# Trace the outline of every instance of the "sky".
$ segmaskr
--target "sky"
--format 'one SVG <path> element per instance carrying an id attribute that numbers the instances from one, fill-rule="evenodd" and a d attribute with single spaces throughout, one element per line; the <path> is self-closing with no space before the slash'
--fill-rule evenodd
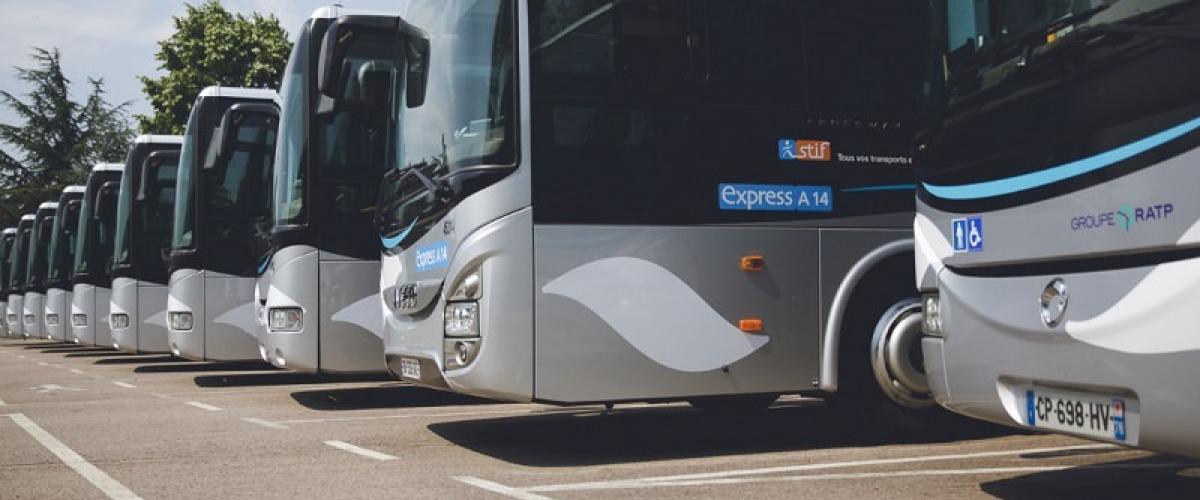
<path id="1" fill-rule="evenodd" d="M 87 77 L 103 79 L 111 103 L 131 101 L 130 114 L 151 114 L 151 109 L 143 94 L 138 75 L 159 76 L 158 63 L 154 57 L 158 50 L 158 42 L 173 33 L 172 17 L 185 14 L 185 2 L 176 0 L 36 0 L 30 1 L 0 0 L 0 77 L 0 88 L 21 97 L 29 88 L 15 77 L 14 66 L 31 66 L 31 47 L 60 48 L 65 75 L 72 81 L 73 98 L 80 102 L 88 94 Z M 312 11 L 319 7 L 335 3 L 351 8 L 395 11 L 398 2 L 393 0 L 222 0 L 222 4 L 230 11 L 246 14 L 255 12 L 274 14 L 288 31 L 290 38 Z M 18 125 L 18 120 L 8 107 L 0 107 L 0 123 Z M 204 0 L 191 0 L 192 5 Z"/>

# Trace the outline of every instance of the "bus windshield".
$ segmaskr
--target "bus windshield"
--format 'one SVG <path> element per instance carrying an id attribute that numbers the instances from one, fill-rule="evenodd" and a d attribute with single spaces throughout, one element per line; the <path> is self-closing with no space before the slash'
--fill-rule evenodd
<path id="1" fill-rule="evenodd" d="M 28 257 L 28 248 L 30 240 L 31 228 L 24 224 L 20 229 L 14 245 L 15 251 L 15 255 L 10 264 L 9 281 L 9 285 L 11 289 L 23 289 L 24 287 Z"/>
<path id="2" fill-rule="evenodd" d="M 35 222 L 31 236 L 27 282 L 27 286 L 36 288 L 42 286 L 44 282 L 47 263 L 47 248 L 50 242 L 54 212 L 47 214 L 40 214 Z"/>
<path id="3" fill-rule="evenodd" d="M 49 250 L 49 261 L 48 280 L 56 282 L 60 282 L 68 278 L 70 266 L 74 261 L 74 253 L 79 215 L 81 206 L 81 200 L 72 200 L 61 206 L 54 222 Z"/>
<path id="4" fill-rule="evenodd" d="M 178 250 L 195 248 L 195 195 L 192 183 L 197 173 L 194 156 L 197 149 L 205 152 L 207 145 L 198 144 L 200 111 L 202 101 L 198 100 L 191 112 L 182 144 L 177 172 L 177 185 L 175 190 L 176 202 L 173 208 L 173 221 L 171 239 L 171 249 Z"/>

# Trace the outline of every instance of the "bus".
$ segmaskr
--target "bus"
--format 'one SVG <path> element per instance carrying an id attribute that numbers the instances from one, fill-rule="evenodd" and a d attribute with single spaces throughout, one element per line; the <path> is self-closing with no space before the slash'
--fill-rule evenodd
<path id="1" fill-rule="evenodd" d="M 379 181 L 397 157 L 398 91 L 404 88 L 404 75 L 398 73 L 404 57 L 398 35 L 405 27 L 394 13 L 380 13 L 329 7 L 317 9 L 298 31 L 281 86 L 281 118 L 273 169 L 272 226 L 272 255 L 260 274 L 269 280 L 258 300 L 265 311 L 266 330 L 262 338 L 262 352 L 273 365 L 301 372 L 384 372 L 382 326 L 378 295 L 379 257 L 374 218 Z"/>
<path id="2" fill-rule="evenodd" d="M 81 206 L 76 234 L 73 265 L 71 319 L 73 336 L 77 343 L 91 346 L 108 347 L 113 345 L 109 317 L 110 301 L 112 293 L 112 257 L 117 199 L 124 165 L 117 163 L 99 163 L 94 166 L 89 176 Z"/>
<path id="3" fill-rule="evenodd" d="M 428 72 L 423 103 L 408 102 L 401 116 L 400 164 L 384 178 L 379 205 L 386 358 L 391 373 L 416 384 L 496 399 L 571 404 L 684 399 L 703 409 L 761 409 L 782 394 L 820 394 L 843 408 L 893 408 L 898 420 L 915 418 L 933 405 L 919 362 L 919 300 L 911 286 L 912 148 L 927 89 L 928 12 L 921 3 L 866 0 L 823 2 L 638 0 L 420 1 L 402 2 L 401 16 L 428 35 L 429 59 L 408 59 L 408 68 Z"/>
<path id="4" fill-rule="evenodd" d="M 1200 336 L 1195 335 L 1194 310 L 1200 282 L 1200 206 L 1196 202 L 1200 142 L 1200 1 L 1107 0 L 1042 2 L 945 0 L 940 3 L 945 92 L 918 162 L 918 212 L 915 219 L 916 281 L 923 300 L 924 359 L 935 401 L 955 412 L 994 422 L 1171 453 L 1199 456 L 1200 386 L 1195 385 L 1193 364 L 1200 359 Z"/>
<path id="5" fill-rule="evenodd" d="M 44 339 L 49 338 L 44 319 L 48 246 L 51 239 L 53 222 L 56 216 L 58 206 L 57 202 L 44 202 L 38 206 L 31 232 L 24 302 L 24 328 L 27 336 Z"/>
<path id="6" fill-rule="evenodd" d="M 259 326 L 255 312 L 254 293 L 260 263 L 266 258 L 270 224 L 270 178 L 278 121 L 275 90 L 221 87 L 208 87 L 199 94 L 192 108 L 183 141 L 175 189 L 176 197 L 170 255 L 167 315 L 169 346 L 172 354 L 190 359 L 227 361 L 259 359 Z"/>
<path id="7" fill-rule="evenodd" d="M 114 348 L 133 353 L 169 353 L 166 311 L 168 278 L 167 265 L 174 209 L 176 173 L 183 136 L 143 135 L 135 139 L 129 151 L 120 186 L 116 216 L 116 229 L 113 249 L 112 290 L 109 321 L 112 332 Z"/>
<path id="8" fill-rule="evenodd" d="M 74 243 L 83 196 L 86 190 L 86 186 L 67 186 L 58 200 L 58 208 L 51 232 L 51 238 L 48 249 L 46 280 L 45 324 L 48 337 L 54 340 L 70 342 L 77 342 L 68 325 L 72 291 L 72 285 L 70 272 L 74 254 Z"/>
<path id="9" fill-rule="evenodd" d="M 24 325 L 24 301 L 31 230 L 35 219 L 35 214 L 26 214 L 21 216 L 15 233 L 13 246 L 9 260 L 9 270 L 6 277 L 8 281 L 8 297 L 6 314 L 11 336 L 28 339 L 30 336 Z"/>
<path id="10" fill-rule="evenodd" d="M 14 330 L 10 330 L 8 325 L 7 310 L 9 283 L 7 278 L 11 265 L 12 254 L 16 232 L 16 228 L 10 227 L 3 230 L 0 234 L 0 311 L 4 311 L 0 316 L 0 333 L 5 337 L 13 337 L 18 336 Z"/>

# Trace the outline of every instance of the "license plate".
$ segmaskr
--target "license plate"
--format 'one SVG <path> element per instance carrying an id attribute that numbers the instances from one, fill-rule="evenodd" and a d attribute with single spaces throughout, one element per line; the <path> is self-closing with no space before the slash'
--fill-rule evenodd
<path id="1" fill-rule="evenodd" d="M 421 379 L 421 368 L 420 363 L 417 359 L 407 358 L 401 358 L 400 363 L 400 375 L 404 378 Z"/>
<path id="2" fill-rule="evenodd" d="M 1121 442 L 1125 442 L 1130 431 L 1127 427 L 1131 414 L 1124 398 L 1095 394 L 1034 388 L 1026 391 L 1026 423 L 1034 427 L 1054 430 Z"/>

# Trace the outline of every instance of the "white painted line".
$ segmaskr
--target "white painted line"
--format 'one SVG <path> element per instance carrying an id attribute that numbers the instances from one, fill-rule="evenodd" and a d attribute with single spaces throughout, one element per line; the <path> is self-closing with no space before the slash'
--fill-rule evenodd
<path id="1" fill-rule="evenodd" d="M 38 362 L 36 363 L 40 366 L 51 366 L 47 363 L 43 362 Z"/>
<path id="2" fill-rule="evenodd" d="M 275 422 L 254 418 L 246 417 L 241 420 L 254 424 L 262 426 L 268 428 L 278 430 L 285 430 L 290 429 L 288 426 Z"/>
<path id="3" fill-rule="evenodd" d="M 132 500 L 140 497 L 120 483 L 87 461 L 81 456 L 21 413 L 7 415 L 10 419 L 24 430 L 68 466 L 74 470 L 86 480 L 101 491 L 111 499 Z"/>
<path id="4" fill-rule="evenodd" d="M 0 399 L 0 406 L 7 406 L 7 403 Z"/>
<path id="5" fill-rule="evenodd" d="M 641 488 L 696 481 L 715 481 L 707 484 L 721 484 L 722 480 L 744 476 L 773 474 L 857 467 L 972 459 L 1077 450 L 1102 449 L 1116 448 L 1116 445 L 1102 444 L 1045 448 L 1036 448 L 927 456 L 904 457 L 884 459 L 810 464 L 692 474 L 651 477 L 625 480 L 603 481 L 548 485 L 528 488 L 529 491 L 560 491 Z"/>
<path id="6" fill-rule="evenodd" d="M 453 478 L 454 480 L 508 497 L 523 500 L 552 500 L 548 497 L 538 495 L 525 490 L 509 487 L 505 485 L 469 476 L 458 476 Z"/>
<path id="7" fill-rule="evenodd" d="M 114 381 L 113 384 L 120 387 L 130 389 L 137 387 L 135 385 L 124 382 L 118 381 Z"/>
<path id="8" fill-rule="evenodd" d="M 81 370 L 72 368 L 72 369 L 69 370 L 73 373 L 81 375 L 85 375 L 85 372 Z"/>
<path id="9" fill-rule="evenodd" d="M 21 359 L 25 359 L 27 358 L 23 355 L 18 355 L 17 357 Z"/>
<path id="10" fill-rule="evenodd" d="M 359 447 L 342 441 L 334 440 L 329 440 L 324 442 L 326 445 L 366 457 L 381 461 L 397 460 L 398 457 L 368 449 Z"/>
<path id="11" fill-rule="evenodd" d="M 204 403 L 195 401 L 189 401 L 184 404 L 186 404 L 198 408 L 209 411 L 222 411 L 222 409 L 218 407 Z"/>

